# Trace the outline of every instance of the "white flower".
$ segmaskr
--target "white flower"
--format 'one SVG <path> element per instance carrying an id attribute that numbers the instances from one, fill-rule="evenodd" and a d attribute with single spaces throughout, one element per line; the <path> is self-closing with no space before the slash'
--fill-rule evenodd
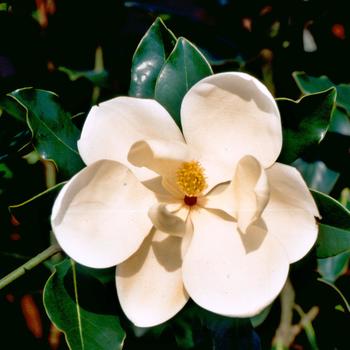
<path id="1" fill-rule="evenodd" d="M 92 267 L 99 268 L 117 265 L 116 274 L 117 291 L 122 308 L 130 320 L 139 326 L 153 326 L 168 320 L 182 308 L 190 297 L 202 307 L 219 314 L 236 317 L 248 317 L 256 314 L 274 300 L 285 283 L 290 264 L 302 258 L 312 248 L 317 236 L 317 227 L 314 216 L 318 216 L 318 210 L 300 174 L 292 167 L 275 162 L 282 147 L 281 121 L 275 101 L 266 88 L 253 77 L 242 73 L 222 73 L 205 78 L 190 89 L 183 100 L 181 108 L 182 133 L 164 108 L 154 100 L 125 97 L 118 97 L 92 108 L 85 123 L 78 145 L 80 153 L 87 167 L 74 176 L 64 187 L 56 200 L 52 214 L 52 226 L 58 241 L 67 254 L 80 263 Z"/>

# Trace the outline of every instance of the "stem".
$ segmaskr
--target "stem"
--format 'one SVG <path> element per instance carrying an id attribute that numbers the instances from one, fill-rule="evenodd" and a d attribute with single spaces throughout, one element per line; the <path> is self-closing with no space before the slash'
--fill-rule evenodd
<path id="1" fill-rule="evenodd" d="M 13 271 L 4 277 L 0 280 L 0 290 L 2 289 L 9 284 L 26 273 L 52 256 L 61 251 L 61 248 L 56 244 L 54 244 L 49 247 Z"/>
<path id="2" fill-rule="evenodd" d="M 295 297 L 294 289 L 289 278 L 287 280 L 284 287 L 280 295 L 281 305 L 281 317 L 280 324 L 276 332 L 273 342 L 277 350 L 278 349 L 284 349 L 289 347 L 292 342 L 294 338 L 292 327 L 293 309 Z"/>

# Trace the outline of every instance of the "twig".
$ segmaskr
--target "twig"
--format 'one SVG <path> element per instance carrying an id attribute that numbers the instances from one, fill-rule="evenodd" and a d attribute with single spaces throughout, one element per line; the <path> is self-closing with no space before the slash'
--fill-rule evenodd
<path id="1" fill-rule="evenodd" d="M 23 275 L 28 271 L 29 271 L 49 258 L 54 255 L 61 251 L 61 248 L 56 244 L 54 244 L 49 247 L 13 271 L 4 277 L 0 280 L 0 290 L 15 280 Z"/>

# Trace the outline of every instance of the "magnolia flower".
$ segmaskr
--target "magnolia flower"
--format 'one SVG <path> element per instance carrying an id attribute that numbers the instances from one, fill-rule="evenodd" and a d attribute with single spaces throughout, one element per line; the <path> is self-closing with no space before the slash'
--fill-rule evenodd
<path id="1" fill-rule="evenodd" d="M 80 154 L 87 166 L 68 182 L 57 197 L 52 214 L 52 227 L 59 243 L 67 254 L 79 263 L 96 268 L 116 266 L 116 285 L 120 304 L 128 318 L 138 326 L 145 327 L 159 324 L 171 318 L 184 306 L 190 297 L 200 306 L 217 314 L 235 317 L 248 317 L 256 314 L 273 301 L 281 290 L 286 280 L 290 264 L 302 258 L 312 248 L 317 236 L 316 218 L 319 214 L 310 192 L 298 171 L 292 167 L 275 162 L 283 145 L 280 116 L 275 101 L 264 85 L 251 76 L 241 73 L 221 73 L 204 78 L 189 90 L 182 101 L 181 112 L 182 132 L 164 108 L 154 100 L 128 97 L 118 97 L 93 107 L 87 117 L 78 145 Z"/>

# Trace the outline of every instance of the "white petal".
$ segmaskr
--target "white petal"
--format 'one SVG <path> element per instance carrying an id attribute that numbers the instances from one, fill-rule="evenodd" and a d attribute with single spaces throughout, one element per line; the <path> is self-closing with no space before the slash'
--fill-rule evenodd
<path id="1" fill-rule="evenodd" d="M 118 97 L 92 107 L 86 119 L 78 145 L 80 155 L 87 165 L 101 159 L 110 159 L 120 162 L 129 167 L 141 180 L 152 178 L 154 174 L 146 169 L 139 169 L 129 164 L 127 160 L 127 155 L 132 144 L 140 140 L 151 138 L 178 141 L 183 141 L 183 137 L 181 132 L 169 114 L 158 102 L 148 99 L 141 99 L 129 97 Z"/>
<path id="2" fill-rule="evenodd" d="M 146 239 L 137 253 L 117 267 L 117 275 L 116 280 L 118 296 L 122 308 L 127 317 L 136 325 L 140 327 L 149 327 L 157 325 L 166 321 L 175 315 L 184 306 L 188 299 L 188 295 L 183 286 L 181 268 L 182 263 L 181 252 L 181 238 L 173 235 L 169 235 L 156 231 Z"/>
<path id="3" fill-rule="evenodd" d="M 249 225 L 259 218 L 267 203 L 269 198 L 269 187 L 265 171 L 254 157 L 250 156 L 245 156 L 239 161 L 234 178 L 233 183 L 237 211 L 236 215 L 238 227 L 243 233 L 245 233 Z"/>
<path id="4" fill-rule="evenodd" d="M 290 262 L 294 262 L 304 257 L 314 244 L 317 238 L 318 228 L 314 217 L 319 215 L 317 207 L 310 192 L 300 174 L 296 169 L 290 166 L 277 163 L 267 171 L 268 178 L 270 185 L 270 200 L 262 215 L 270 233 L 277 237 L 284 246 L 288 254 Z"/>
<path id="5" fill-rule="evenodd" d="M 269 185 L 265 171 L 254 157 L 250 156 L 245 156 L 238 162 L 233 179 L 229 184 L 220 184 L 209 193 L 206 197 L 203 206 L 207 208 L 222 210 L 236 219 L 238 227 L 243 234 L 248 230 L 250 225 L 260 218 L 261 214 L 266 206 L 269 199 Z"/>
<path id="6" fill-rule="evenodd" d="M 186 218 L 184 219 L 178 216 L 176 212 L 171 212 L 165 203 L 158 203 L 150 208 L 149 212 L 149 216 L 155 228 L 161 231 L 166 233 L 171 234 L 182 236 L 186 233 Z M 179 209 L 181 208 L 176 208 Z"/>
<path id="7" fill-rule="evenodd" d="M 128 157 L 129 162 L 134 165 L 140 167 L 145 167 L 153 171 L 162 176 L 162 183 L 165 189 L 169 191 L 174 197 L 182 198 L 183 194 L 179 189 L 176 183 L 176 172 L 181 167 L 184 162 L 192 160 L 191 151 L 185 143 L 181 142 L 173 142 L 161 140 L 144 140 L 133 144 L 129 152 Z"/>
<path id="8" fill-rule="evenodd" d="M 249 232 L 242 237 L 237 230 L 237 224 L 233 221 L 225 220 L 206 210 L 191 213 L 194 227 L 194 234 L 189 248 L 185 256 L 183 266 L 183 275 L 185 287 L 191 298 L 203 308 L 222 315 L 234 317 L 247 317 L 255 315 L 274 300 L 282 288 L 287 278 L 289 265 L 286 253 L 280 243 L 275 239 L 262 231 Z"/>
<path id="9" fill-rule="evenodd" d="M 282 136 L 280 116 L 275 100 L 265 86 L 252 76 L 244 73 L 230 73 L 217 74 L 203 79 L 191 88 L 183 99 L 181 110 L 181 119 L 186 142 L 193 147 L 204 156 L 209 155 L 221 162 L 223 171 L 227 170 L 226 180 L 230 180 L 236 163 L 245 155 L 249 154 L 255 157 L 265 167 L 272 165 L 279 155 L 282 144 Z"/>
<path id="10" fill-rule="evenodd" d="M 64 187 L 57 198 L 53 208 L 51 220 L 53 229 L 59 243 L 65 252 L 75 260 L 81 264 L 97 268 L 113 266 L 126 259 L 137 250 L 152 228 L 152 223 L 148 216 L 148 210 L 156 201 L 155 197 L 152 192 L 142 185 L 132 173 L 122 164 L 108 160 L 103 160 L 95 163 L 85 168 L 73 177 Z"/>

